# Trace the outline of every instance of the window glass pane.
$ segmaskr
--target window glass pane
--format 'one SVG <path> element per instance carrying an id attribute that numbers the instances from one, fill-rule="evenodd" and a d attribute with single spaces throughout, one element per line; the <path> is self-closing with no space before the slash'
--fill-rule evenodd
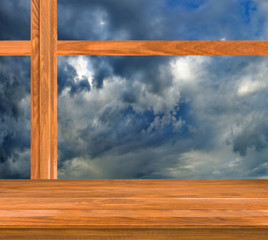
<path id="1" fill-rule="evenodd" d="M 30 178 L 30 57 L 6 57 L 1 56 L 0 59 L 0 179 L 5 179 Z"/>
<path id="2" fill-rule="evenodd" d="M 268 110 L 267 106 L 268 98 L 268 57 L 202 56 L 169 57 L 165 56 L 141 57 L 101 56 L 97 57 L 81 56 L 60 56 L 58 60 L 58 140 L 59 178 L 99 178 L 103 179 L 134 178 L 170 178 L 181 179 L 194 178 L 198 179 L 209 178 L 215 179 L 222 178 L 268 178 L 268 161 Z"/>
<path id="3" fill-rule="evenodd" d="M 0 0 L 0 40 L 30 40 L 30 8 L 31 0 Z"/>
<path id="4" fill-rule="evenodd" d="M 58 35 L 60 40 L 224 40 L 254 40 L 267 39 L 268 30 L 267 21 L 268 1 L 264 0 L 225 0 L 221 1 L 209 0 L 78 0 L 58 0 L 58 25 L 59 33 Z"/>

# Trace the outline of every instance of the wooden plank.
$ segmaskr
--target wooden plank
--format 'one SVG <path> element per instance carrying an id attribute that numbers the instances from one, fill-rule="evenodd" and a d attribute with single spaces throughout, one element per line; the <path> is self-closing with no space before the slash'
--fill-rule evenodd
<path id="1" fill-rule="evenodd" d="M 0 210 L 0 228 L 9 227 L 8 226 L 29 228 L 40 227 L 51 228 L 52 226 L 60 228 L 69 227 L 81 227 L 102 228 L 108 227 L 110 228 L 137 227 L 160 228 L 158 227 L 174 228 L 188 226 L 224 226 L 229 227 L 250 226 L 263 227 L 267 226 L 268 215 L 267 210 L 220 210 L 216 211 L 204 209 L 200 210 L 131 210 L 75 210 L 44 210 L 41 209 L 37 210 Z"/>
<path id="2" fill-rule="evenodd" d="M 32 50 L 31 47 L 31 41 L 0 41 L 0 56 L 5 56 L 12 55 L 10 56 L 24 55 L 28 56 L 31 55 Z"/>
<path id="3" fill-rule="evenodd" d="M 268 41 L 57 41 L 58 49 L 58 55 L 268 55 Z M 31 41 L 0 41 L 0 55 L 31 55 L 32 52 Z M 37 15 L 32 15 L 33 20 L 37 21 L 39 16 Z M 31 0 L 36 3 L 31 5 L 35 6 L 41 0 Z M 34 8 L 32 11 L 39 10 Z"/>
<path id="4" fill-rule="evenodd" d="M 0 239 L 63 239 L 89 239 L 127 239 L 131 240 L 142 239 L 153 239 L 158 240 L 170 239 L 197 240 L 210 239 L 229 239 L 233 240 L 240 239 L 265 240 L 268 236 L 268 180 L 0 180 Z"/>
<path id="5" fill-rule="evenodd" d="M 64 229 L 68 228 L 97 229 L 107 228 L 112 229 L 178 229 L 193 228 L 198 229 L 215 228 L 228 229 L 232 228 L 236 229 L 247 228 L 256 229 L 263 228 L 267 229 L 266 234 L 268 234 L 268 180 L 15 180 L 1 180 L 0 185 L 0 228 L 57 228 Z"/>
<path id="6" fill-rule="evenodd" d="M 116 209 L 127 210 L 171 210 L 175 209 L 180 210 L 188 209 L 195 210 L 201 209 L 216 210 L 259 210 L 268 209 L 268 203 L 267 198 L 190 198 L 168 198 L 168 205 L 163 198 L 143 198 L 139 197 L 127 198 L 86 198 L 72 198 L 68 197 L 48 198 L 37 198 L 33 197 L 29 198 L 18 198 L 4 197 L 0 199 L 1 210 L 10 210 L 14 209 L 19 210 L 38 210 L 42 206 L 42 210 L 70 210 L 74 209 L 81 210 L 112 210 Z"/>
<path id="7" fill-rule="evenodd" d="M 48 240 L 53 240 L 57 239 L 62 240 L 109 240 L 113 239 L 120 240 L 161 240 L 219 240 L 227 239 L 230 240 L 267 240 L 267 228 L 252 228 L 248 227 L 248 228 L 229 229 L 221 228 L 204 228 L 206 229 L 198 228 L 164 229 L 69 229 L 71 228 L 63 229 L 41 229 L 43 228 L 35 229 L 0 229 L 0 240 L 27 240 L 31 239 Z"/>
<path id="8" fill-rule="evenodd" d="M 18 198 L 65 198 L 95 198 L 99 199 L 108 198 L 108 199 L 119 198 L 130 199 L 128 198 L 151 199 L 161 198 L 165 203 L 165 199 L 180 198 L 222 198 L 232 198 L 236 199 L 245 198 L 249 199 L 264 198 L 266 199 L 268 195 L 268 180 L 158 180 L 153 180 L 51 180 L 47 181 L 41 180 L 36 180 L 32 181 L 28 180 L 0 180 L 0 193 L 2 193 L 2 197 L 13 198 L 17 199 Z"/>
<path id="9" fill-rule="evenodd" d="M 268 55 L 268 46 L 267 41 L 57 41 L 58 49 L 58 55 Z M 31 41 L 0 41 L 0 55 L 31 55 L 32 51 Z M 32 6 L 38 6 L 38 0 L 32 0 Z M 32 15 L 32 20 L 37 21 L 39 16 L 37 15 Z M 32 7 L 32 13 L 38 9 Z M 36 22 L 31 24 L 38 23 Z"/>
<path id="10" fill-rule="evenodd" d="M 58 41 L 58 55 L 268 55 L 268 41 Z"/>
<path id="11" fill-rule="evenodd" d="M 40 4 L 39 0 L 31 0 L 31 42 L 32 46 L 31 67 L 31 179 L 38 179 L 40 175 L 40 165 L 39 161 L 40 153 L 40 101 L 39 97 L 40 85 L 40 30 L 39 26 L 40 20 Z"/>
<path id="12" fill-rule="evenodd" d="M 51 114 L 50 119 L 50 160 L 50 179 L 57 179 L 57 120 L 58 122 L 57 115 L 57 42 L 58 38 L 57 31 L 57 0 L 51 0 L 50 3 L 51 4 L 50 9 L 50 64 L 51 68 L 50 70 L 51 82 L 50 91 L 51 97 L 50 110 Z"/>
<path id="13" fill-rule="evenodd" d="M 32 116 L 32 145 L 31 168 L 32 172 L 31 177 L 33 179 L 57 179 L 57 104 L 57 58 L 56 54 L 57 44 L 57 0 L 32 0 L 32 29 L 33 47 L 32 60 L 33 85 L 32 96 L 34 99 L 32 106 L 33 111 Z"/>

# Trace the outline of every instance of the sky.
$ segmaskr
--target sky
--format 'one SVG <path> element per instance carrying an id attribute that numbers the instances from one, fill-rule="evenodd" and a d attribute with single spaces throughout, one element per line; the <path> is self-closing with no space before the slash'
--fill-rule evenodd
<path id="1" fill-rule="evenodd" d="M 0 56 L 0 179 L 5 179 L 30 178 L 30 57 L 14 57 Z"/>
<path id="2" fill-rule="evenodd" d="M 30 57 L 20 56 L 0 56 L 0 179 L 11 179 L 30 178 Z M 0 0 L 0 40 L 30 40 L 30 0 L 14 0 L 10 1 L 4 0 Z"/>
<path id="3" fill-rule="evenodd" d="M 161 56 L 145 57 L 128 57 L 110 56 L 94 57 L 59 57 L 58 102 L 58 140 L 59 178 L 193 178 L 267 178 L 268 160 L 268 126 L 267 121 L 268 113 L 267 102 L 268 94 L 267 87 L 268 57 L 213 57 L 207 56 L 165 57 Z"/>
<path id="4" fill-rule="evenodd" d="M 135 178 L 165 179 L 210 178 L 216 179 L 225 178 L 268 178 L 268 125 L 266 120 L 268 116 L 267 100 L 268 96 L 268 57 L 254 56 L 142 56 L 59 56 L 58 61 L 58 176 L 63 179 Z M 58 40 L 266 40 L 268 36 L 267 16 L 268 0 L 233 0 L 217 1 L 216 5 L 214 0 L 90 0 L 58 0 Z M 30 101 L 29 59 L 20 57 L 0 57 L 0 131 L 0 178 L 24 178 L 29 176 Z M 29 5 L 20 4 L 24 0 L 10 1 L 0 0 L 0 40 L 29 39 Z M 18 111 L 7 111 L 11 106 Z"/>
<path id="5" fill-rule="evenodd" d="M 223 39 L 234 40 L 256 40 L 267 39 L 267 13 L 268 5 L 267 0 L 226 0 L 222 1 L 208 0 L 89 0 L 58 0 L 58 36 L 60 40 L 219 40 Z"/>

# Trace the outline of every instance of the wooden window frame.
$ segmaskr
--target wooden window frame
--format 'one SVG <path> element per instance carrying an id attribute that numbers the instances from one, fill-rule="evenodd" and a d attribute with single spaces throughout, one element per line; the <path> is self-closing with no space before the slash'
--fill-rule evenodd
<path id="1" fill-rule="evenodd" d="M 133 56 L 194 55 L 245 55 L 268 55 L 268 41 L 57 41 L 57 0 L 31 0 L 31 41 L 0 41 L 0 56 L 13 55 L 31 56 L 31 180 L 0 180 L 0 239 L 36 239 L 37 236 L 43 239 L 72 239 L 154 239 L 158 240 L 175 239 L 224 239 L 247 239 L 266 240 L 268 236 L 268 180 L 129 180 L 57 180 L 57 55 L 108 55 L 112 56 L 121 55 Z"/>
<path id="2" fill-rule="evenodd" d="M 134 56 L 138 56 L 189 55 L 241 55 L 268 55 L 268 41 L 58 41 L 57 36 L 57 0 L 31 0 L 31 41 L 0 41 L 0 55 L 16 55 L 31 56 L 31 179 L 57 179 L 57 56 L 64 55 L 101 55 L 116 56 L 121 55 Z"/>

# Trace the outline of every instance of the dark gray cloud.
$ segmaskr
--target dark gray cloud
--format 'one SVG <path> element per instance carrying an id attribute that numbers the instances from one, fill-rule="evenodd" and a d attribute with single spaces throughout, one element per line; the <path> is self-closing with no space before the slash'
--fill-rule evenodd
<path id="1" fill-rule="evenodd" d="M 30 57 L 0 57 L 0 178 L 6 179 L 9 178 L 30 178 Z"/>
<path id="2" fill-rule="evenodd" d="M 214 0 L 184 0 L 180 1 L 172 0 L 84 0 L 77 1 L 71 0 L 59 0 L 58 13 L 59 39 L 64 40 L 81 40 L 85 39 L 94 40 L 200 40 L 217 40 L 221 39 L 236 40 L 267 39 L 267 1 L 257 0 L 232 0 L 218 1 L 216 5 Z"/>
<path id="3" fill-rule="evenodd" d="M 267 177 L 267 126 L 265 122 L 267 115 L 265 103 L 267 99 L 266 69 L 267 59 L 259 57 L 116 57 L 95 56 L 97 57 L 60 57 L 61 61 L 72 67 L 62 67 L 64 77 L 59 76 L 59 88 L 61 92 L 59 96 L 59 172 L 61 178 L 262 178 Z M 211 0 L 183 1 L 163 0 L 113 0 L 83 1 L 59 0 L 58 13 L 59 39 L 64 40 L 140 40 L 221 39 L 232 40 L 267 39 L 267 1 L 257 0 L 232 0 L 215 2 Z M 74 93 L 71 87 L 64 87 L 71 79 L 79 79 L 84 73 L 91 88 Z M 74 80 L 76 85 L 80 81 Z"/>
<path id="4" fill-rule="evenodd" d="M 11 1 L 5 0 L 0 0 L 0 40 L 30 40 L 30 8 L 31 0 L 15 0 Z"/>
<path id="5" fill-rule="evenodd" d="M 77 76 L 76 69 L 75 71 L 74 67 L 69 64 L 63 59 L 59 64 L 58 71 L 58 94 L 61 94 L 62 92 L 65 88 L 69 88 L 70 90 L 70 95 L 72 96 L 79 93 L 84 90 L 89 91 L 91 87 L 88 80 L 86 76 L 80 76 L 82 77 Z"/>
<path id="6" fill-rule="evenodd" d="M 268 115 L 267 106 L 267 87 L 268 59 L 263 57 L 105 57 L 78 57 L 60 57 L 61 61 L 71 65 L 77 76 L 86 69 L 90 71 L 88 78 L 88 82 L 94 82 L 95 75 L 99 76 L 99 70 L 108 73 L 101 81 L 102 88 L 92 84 L 90 91 L 82 91 L 78 94 L 71 96 L 70 89 L 65 88 L 59 96 L 59 172 L 61 178 L 262 178 L 267 177 L 267 125 L 265 120 Z M 66 67 L 65 74 L 70 76 Z M 81 67 L 83 60 L 85 64 Z"/>
<path id="7" fill-rule="evenodd" d="M 267 178 L 268 162 L 268 126 L 265 120 L 268 116 L 267 105 L 267 67 L 268 61 L 266 57 L 110 57 L 103 56 L 88 57 L 58 57 L 58 120 L 59 136 L 58 143 L 59 177 L 64 178 Z M 165 39 L 169 40 L 182 39 L 267 39 L 267 19 L 268 2 L 264 0 L 231 0 L 223 1 L 205 0 L 188 1 L 158 0 L 93 0 L 89 1 L 59 0 L 58 13 L 59 39 L 81 39 L 104 40 L 125 39 L 141 40 Z M 28 178 L 30 174 L 30 73 L 29 58 L 0 58 L 0 178 Z M 30 39 L 30 1 L 10 1 L 0 0 L 0 40 Z"/>
<path id="8" fill-rule="evenodd" d="M 5 57 L 1 56 L 0 59 L 0 179 L 5 179 L 30 178 L 30 57 Z M 20 0 L 12 1 L 0 0 L 0 40 L 30 40 L 30 0 Z"/>
<path id="9" fill-rule="evenodd" d="M 267 148 L 268 144 L 268 125 L 266 120 L 266 114 L 261 111 L 255 114 L 252 114 L 252 116 L 239 123 L 237 123 L 237 130 L 234 134 L 233 139 L 233 147 L 234 151 L 239 152 L 241 156 L 246 156 L 249 148 L 254 148 L 256 152 L 257 151 L 262 151 L 262 150 Z"/>

